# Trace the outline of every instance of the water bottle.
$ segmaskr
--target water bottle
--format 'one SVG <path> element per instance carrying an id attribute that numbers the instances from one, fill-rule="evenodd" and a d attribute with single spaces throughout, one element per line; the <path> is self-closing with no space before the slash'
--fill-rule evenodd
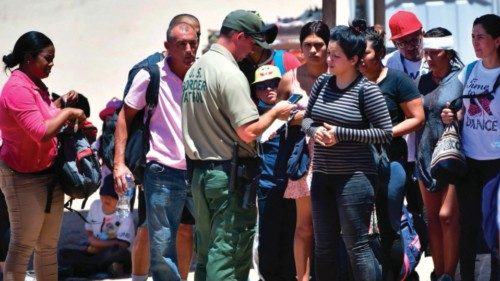
<path id="1" fill-rule="evenodd" d="M 135 187 L 135 183 L 133 179 L 130 175 L 127 175 L 126 178 L 127 184 L 127 188 L 124 194 L 119 195 L 119 196 L 116 208 L 117 218 L 122 219 L 128 217 L 130 213 L 130 201 L 134 193 Z"/>
<path id="2" fill-rule="evenodd" d="M 32 270 L 28 270 L 27 272 L 26 270 L 25 281 L 36 281 L 36 276 L 34 271 Z"/>

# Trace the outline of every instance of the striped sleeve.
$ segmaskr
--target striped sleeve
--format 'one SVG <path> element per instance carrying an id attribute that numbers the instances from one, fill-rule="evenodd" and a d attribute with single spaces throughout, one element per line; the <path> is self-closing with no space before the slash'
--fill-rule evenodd
<path id="1" fill-rule="evenodd" d="M 364 91 L 364 113 L 371 126 L 370 128 L 362 129 L 351 128 L 336 126 L 335 135 L 339 142 L 349 142 L 351 141 L 367 143 L 389 143 L 392 138 L 392 124 L 385 100 L 378 86 L 372 83 L 365 83 L 364 86 L 358 87 L 358 96 L 360 91 Z"/>

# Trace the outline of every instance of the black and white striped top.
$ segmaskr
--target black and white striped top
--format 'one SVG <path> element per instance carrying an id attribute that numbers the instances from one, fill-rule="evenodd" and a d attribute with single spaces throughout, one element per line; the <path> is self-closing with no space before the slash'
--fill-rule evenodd
<path id="1" fill-rule="evenodd" d="M 390 143 L 392 136 L 392 124 L 384 97 L 377 85 L 369 81 L 361 75 L 345 89 L 341 90 L 336 85 L 336 77 L 328 74 L 324 74 L 318 78 L 312 89 L 308 105 L 302 125 L 307 135 L 314 136 L 315 130 L 325 122 L 337 126 L 335 133 L 338 143 L 330 147 L 325 147 L 315 142 L 314 148 L 313 171 L 331 174 L 349 174 L 357 172 L 362 172 L 366 174 L 376 174 L 372 152 L 369 148 L 369 143 Z M 360 110 L 358 93 L 364 91 L 364 119 Z M 327 83 L 322 83 L 322 79 L 329 79 Z M 319 90 L 321 84 L 325 85 Z"/>

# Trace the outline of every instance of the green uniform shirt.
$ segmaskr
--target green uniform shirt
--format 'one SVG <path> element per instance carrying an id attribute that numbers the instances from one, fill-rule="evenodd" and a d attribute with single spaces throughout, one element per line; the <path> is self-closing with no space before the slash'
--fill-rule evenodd
<path id="1" fill-rule="evenodd" d="M 246 144 L 236 134 L 236 128 L 248 123 L 259 119 L 259 114 L 250 94 L 250 87 L 246 78 L 239 69 L 237 63 L 230 52 L 219 44 L 213 44 L 209 51 L 193 64 L 186 74 L 183 84 L 182 117 L 182 123 L 185 151 L 189 159 L 197 160 L 230 160 L 232 156 L 232 146 L 236 140 L 240 146 L 238 156 L 243 158 L 256 156 L 255 143 Z"/>

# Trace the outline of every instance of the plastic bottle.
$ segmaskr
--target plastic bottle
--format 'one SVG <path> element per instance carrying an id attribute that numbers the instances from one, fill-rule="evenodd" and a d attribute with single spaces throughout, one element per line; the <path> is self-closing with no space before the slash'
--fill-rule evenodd
<path id="1" fill-rule="evenodd" d="M 135 183 L 133 179 L 130 175 L 127 175 L 126 178 L 127 184 L 127 188 L 124 194 L 119 195 L 119 196 L 116 208 L 116 213 L 119 219 L 122 219 L 128 217 L 130 213 L 130 201 L 134 193 L 135 189 Z"/>
<path id="2" fill-rule="evenodd" d="M 36 276 L 34 271 L 32 270 L 28 270 L 27 272 L 26 270 L 25 281 L 36 281 Z"/>

